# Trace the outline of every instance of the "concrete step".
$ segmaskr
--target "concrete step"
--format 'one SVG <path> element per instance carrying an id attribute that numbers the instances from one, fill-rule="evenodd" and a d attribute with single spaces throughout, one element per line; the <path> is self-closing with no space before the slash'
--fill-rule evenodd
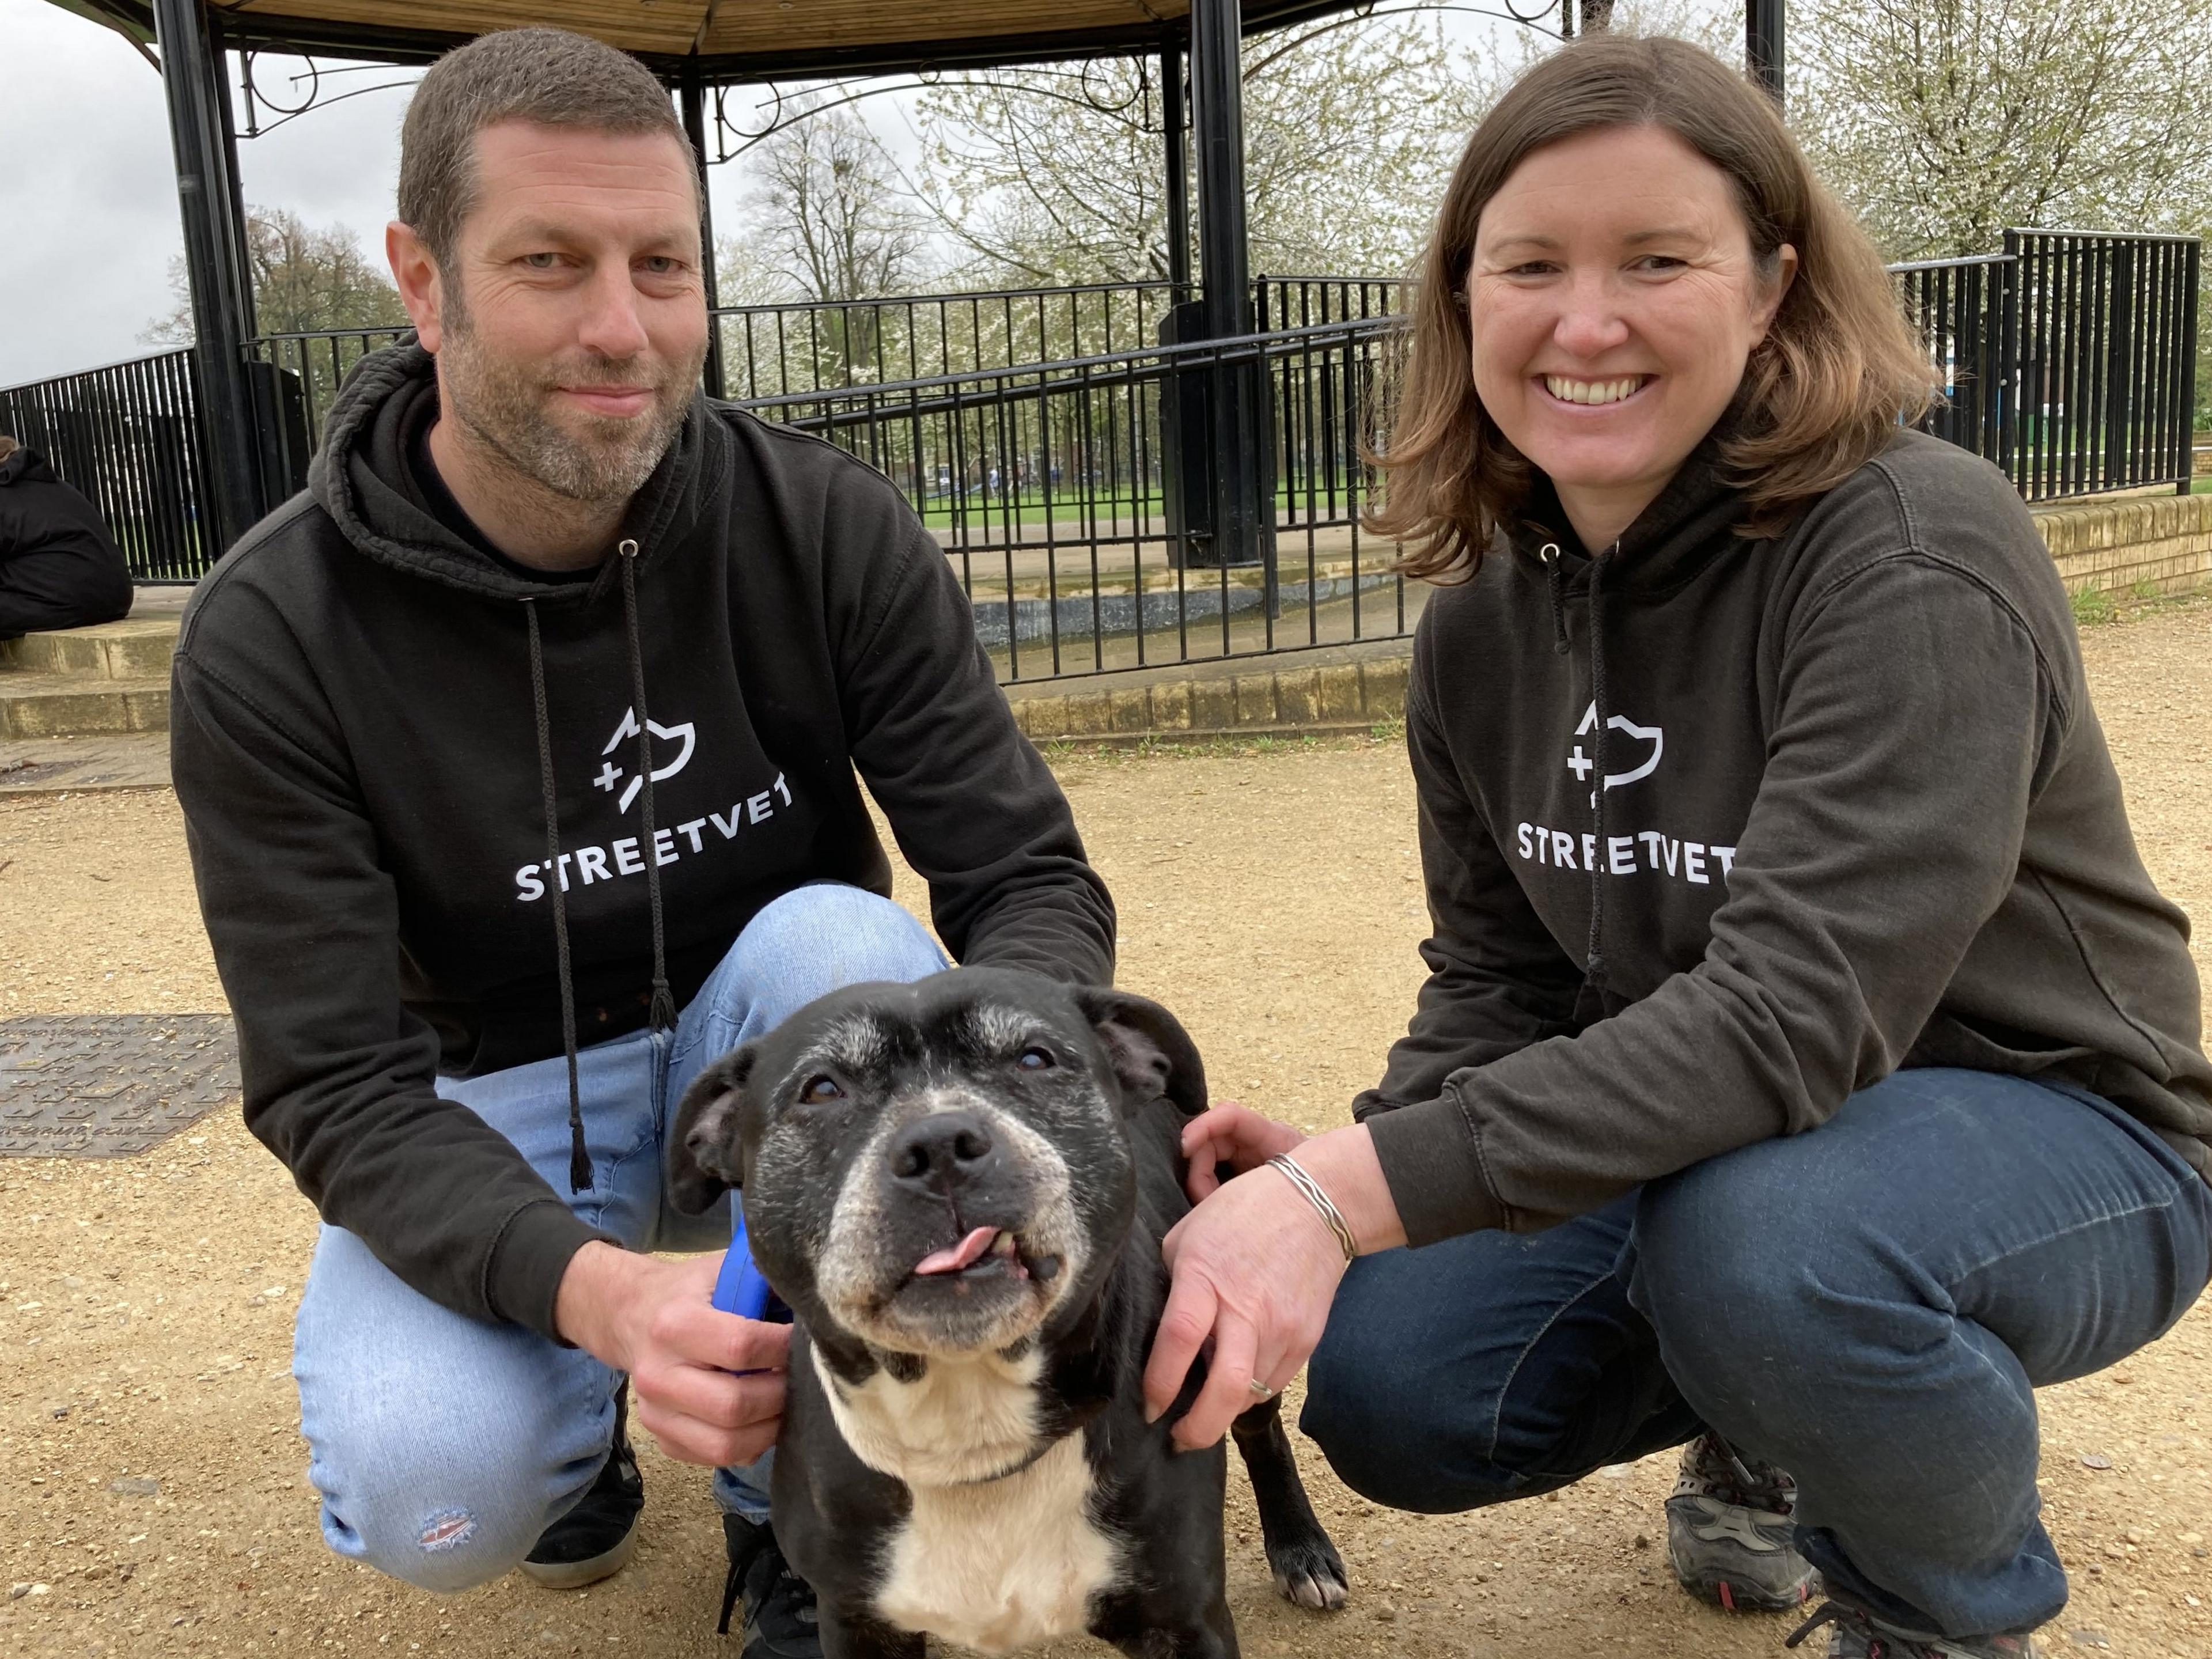
<path id="1" fill-rule="evenodd" d="M 166 732 L 169 719 L 169 682 L 166 675 L 100 678 L 80 675 L 43 673 L 13 668 L 0 674 L 0 739 Z"/>
<path id="2" fill-rule="evenodd" d="M 137 680 L 167 676 L 180 622 L 174 612 L 132 617 L 118 622 L 78 629 L 29 634 L 0 643 L 0 678 L 24 673 L 101 681 Z"/>

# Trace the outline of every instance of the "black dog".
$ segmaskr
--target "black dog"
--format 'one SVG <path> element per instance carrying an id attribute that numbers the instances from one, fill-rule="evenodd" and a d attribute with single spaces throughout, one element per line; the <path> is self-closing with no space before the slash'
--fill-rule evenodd
<path id="1" fill-rule="evenodd" d="M 921 1659 L 927 1633 L 994 1655 L 1085 1631 L 1142 1659 L 1234 1659 L 1239 1650 L 1224 1597 L 1223 1450 L 1176 1454 L 1168 1429 L 1199 1383 L 1157 1425 L 1145 1422 L 1140 1380 L 1166 1291 L 1161 1238 L 1188 1209 L 1179 1130 L 1207 1103 L 1200 1056 L 1179 1022 L 1158 1004 L 1114 991 L 1067 988 L 1021 972 L 960 969 L 908 986 L 870 984 L 833 994 L 707 1069 L 680 1103 L 672 1183 L 679 1206 L 702 1210 L 726 1186 L 740 1188 L 753 1253 L 769 1283 L 795 1312 L 787 1401 L 771 1484 L 777 1536 L 792 1564 L 817 1589 L 826 1659 Z M 1309 1607 L 1341 1606 L 1346 1574 L 1304 1492 L 1274 1399 L 1243 1413 L 1234 1431 L 1254 1486 L 1269 1565 L 1282 1594 Z"/>

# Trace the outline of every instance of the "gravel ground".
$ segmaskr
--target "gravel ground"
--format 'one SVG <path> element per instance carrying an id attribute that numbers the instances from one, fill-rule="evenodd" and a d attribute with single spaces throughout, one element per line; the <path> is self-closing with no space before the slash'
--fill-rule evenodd
<path id="1" fill-rule="evenodd" d="M 288 1368 L 290 1325 L 311 1243 L 312 1211 L 234 1117 L 225 1115 L 129 1161 L 0 1162 L 0 1652 L 46 1656 L 190 1652 L 727 1655 L 710 1629 L 722 1569 L 705 1474 L 641 1449 L 649 1492 L 640 1554 L 629 1571 L 589 1592 L 550 1594 L 514 1577 L 461 1597 L 431 1598 L 341 1562 L 321 1547 Z M 1422 923 L 1409 779 L 1395 741 L 1058 760 L 1094 854 L 1124 907 L 1123 982 L 1173 1003 L 1206 1053 L 1216 1086 L 1316 1129 L 1340 1121 L 1411 1006 Z M 1248 1651 L 1258 1656 L 1559 1656 L 1599 1651 L 1742 1656 L 1775 1652 L 1786 1621 L 1710 1613 L 1673 1589 L 1660 1543 L 1671 1457 L 1609 1470 L 1555 1498 L 1456 1518 L 1392 1515 L 1345 1492 L 1306 1445 L 1306 1477 L 1353 1571 L 1354 1606 L 1327 1620 L 1280 1606 L 1269 1590 L 1248 1501 L 1231 1515 L 1232 1598 Z M 2075 1571 L 2075 1599 L 2051 1632 L 2054 1647 L 2212 1659 L 2212 1308 L 2201 1308 L 2163 1341 L 2111 1373 L 2045 1392 L 2045 1493 L 2053 1533 Z M 0 801 L 0 1013 L 216 1010 L 225 1006 L 196 918 L 177 806 L 166 793 Z M 2212 608 L 2196 606 L 2089 631 L 2085 648 L 2148 862 L 2166 891 L 2199 916 L 2212 912 Z"/>

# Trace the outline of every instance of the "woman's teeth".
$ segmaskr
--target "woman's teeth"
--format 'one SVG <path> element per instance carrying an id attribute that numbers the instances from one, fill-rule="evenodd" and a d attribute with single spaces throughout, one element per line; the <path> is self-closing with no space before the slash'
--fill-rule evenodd
<path id="1" fill-rule="evenodd" d="M 1553 396 L 1563 401 L 1590 405 L 1607 404 L 1623 400 L 1641 388 L 1645 377 L 1639 376 L 1608 380 L 1586 381 L 1547 375 L 1544 379 L 1547 388 Z"/>

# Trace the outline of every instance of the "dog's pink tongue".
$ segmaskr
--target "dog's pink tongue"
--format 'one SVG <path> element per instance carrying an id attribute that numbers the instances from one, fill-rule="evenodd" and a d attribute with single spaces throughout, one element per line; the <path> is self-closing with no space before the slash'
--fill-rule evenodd
<path id="1" fill-rule="evenodd" d="M 913 1270 L 916 1275 L 939 1274 L 960 1271 L 981 1258 L 994 1241 L 1000 1230 L 990 1227 L 979 1227 L 970 1231 L 957 1246 L 937 1251 L 923 1259 Z"/>

